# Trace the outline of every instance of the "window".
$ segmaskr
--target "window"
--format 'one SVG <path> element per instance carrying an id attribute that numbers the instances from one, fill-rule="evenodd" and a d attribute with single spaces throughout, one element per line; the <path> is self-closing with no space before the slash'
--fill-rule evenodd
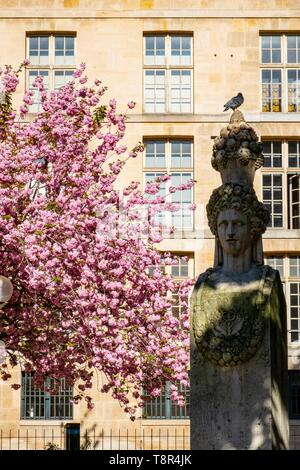
<path id="1" fill-rule="evenodd" d="M 32 86 L 34 79 L 38 76 L 43 76 L 46 90 L 56 90 L 71 80 L 75 65 L 75 34 L 41 35 L 34 34 L 27 36 L 27 54 L 31 64 L 27 67 L 28 71 L 28 88 L 33 91 L 34 95 L 33 97 L 34 101 L 30 108 L 30 112 L 37 112 L 41 110 L 40 99 L 38 90 Z"/>
<path id="2" fill-rule="evenodd" d="M 155 221 L 163 225 L 163 226 L 167 224 L 166 219 L 166 215 L 164 211 L 160 211 L 155 214 Z M 155 178 L 160 176 L 164 173 L 154 172 L 149 172 L 145 173 L 145 184 L 155 180 Z M 166 184 L 162 182 L 160 185 L 160 189 L 158 193 L 159 194 L 152 195 L 148 195 L 148 199 L 151 200 L 155 199 L 155 197 L 159 195 L 160 196 L 165 197 L 166 193 Z"/>
<path id="3" fill-rule="evenodd" d="M 146 35 L 144 38 L 144 111 L 148 113 L 192 113 L 192 74 L 193 70 L 192 61 L 192 36 L 188 35 L 161 35 Z"/>
<path id="4" fill-rule="evenodd" d="M 271 218 L 269 224 L 269 228 L 300 229 L 300 158 L 299 147 L 300 141 L 263 141 L 264 165 L 262 169 L 262 195 L 263 203 L 268 207 L 271 212 Z"/>
<path id="5" fill-rule="evenodd" d="M 287 320 L 288 328 L 288 340 L 289 344 L 300 342 L 300 255 L 287 256 L 273 255 L 269 255 L 265 257 L 265 262 L 274 268 L 279 270 L 281 278 L 284 288 L 287 306 L 287 312 L 288 316 Z"/>
<path id="6" fill-rule="evenodd" d="M 263 145 L 264 163 L 264 167 L 269 167 L 267 168 L 274 167 L 282 167 L 282 144 L 283 143 L 274 141 L 276 142 L 268 141 L 270 142 L 264 142 Z"/>
<path id="7" fill-rule="evenodd" d="M 261 70 L 262 92 L 262 112 L 300 112 L 300 34 L 275 34 L 271 35 L 261 35 Z"/>
<path id="8" fill-rule="evenodd" d="M 151 419 L 189 419 L 189 389 L 180 386 L 180 390 L 184 394 L 186 402 L 185 406 L 182 407 L 171 401 L 170 396 L 170 382 L 167 382 L 166 387 L 161 393 L 159 397 L 153 397 L 148 395 L 148 401 L 145 403 L 143 411 L 143 417 Z M 164 272 L 172 275 L 175 279 L 192 278 L 194 275 L 194 259 L 192 254 L 177 254 L 178 258 L 178 264 L 174 265 L 161 265 L 160 267 Z M 173 296 L 175 302 L 172 308 L 172 312 L 175 317 L 180 318 L 181 312 L 181 307 L 178 295 L 174 294 Z"/>
<path id="9" fill-rule="evenodd" d="M 263 202 L 268 209 L 269 209 L 271 213 L 271 217 L 269 223 L 269 227 L 283 227 L 283 218 L 282 214 L 283 210 L 282 180 L 282 174 L 267 174 L 263 174 Z"/>
<path id="10" fill-rule="evenodd" d="M 289 206 L 290 212 L 290 224 L 291 228 L 296 229 L 300 229 L 300 173 L 295 175 L 288 175 L 289 194 L 290 208 Z"/>
<path id="11" fill-rule="evenodd" d="M 194 276 L 193 275 L 193 265 L 192 267 L 193 258 L 189 257 L 188 258 L 184 256 L 179 256 L 178 264 L 171 266 L 171 276 L 177 279 L 182 279 Z M 179 319 L 181 317 L 183 305 L 181 304 L 180 299 L 178 295 L 174 293 L 173 296 L 174 304 L 172 310 L 173 315 Z M 188 303 L 188 297 L 183 300 Z"/>
<path id="12" fill-rule="evenodd" d="M 281 70 L 267 70 L 263 69 L 262 72 L 262 107 L 264 112 L 268 111 L 277 112 L 282 111 L 282 83 Z"/>
<path id="13" fill-rule="evenodd" d="M 152 181 L 157 177 L 167 173 L 171 174 L 171 179 L 165 183 L 161 184 L 160 196 L 164 196 L 169 193 L 170 186 L 178 186 L 187 182 L 188 180 L 193 179 L 193 146 L 191 140 L 183 139 L 148 139 L 144 141 L 145 147 L 144 170 L 144 179 L 145 183 Z M 179 205 L 179 210 L 171 213 L 158 213 L 156 220 L 168 226 L 173 226 L 178 230 L 193 229 L 193 213 L 189 208 L 193 202 L 193 192 L 190 188 L 189 190 L 179 191 L 172 193 L 170 201 Z"/>
<path id="14" fill-rule="evenodd" d="M 175 212 L 172 212 L 172 225 L 177 229 L 182 229 L 188 228 L 192 229 L 193 223 L 192 216 L 192 212 L 189 208 L 192 203 L 192 189 L 187 189 L 183 191 L 177 191 L 172 194 L 172 202 L 179 205 L 179 210 Z M 180 172 L 173 172 L 171 176 L 171 186 L 175 186 L 177 187 L 188 182 L 188 181 L 192 179 L 192 173 Z"/>
<path id="15" fill-rule="evenodd" d="M 262 63 L 272 64 L 273 63 L 280 63 L 281 61 L 281 36 L 273 35 L 275 36 L 263 36 L 261 37 Z"/>
<path id="16" fill-rule="evenodd" d="M 190 396 L 189 389 L 184 387 L 180 386 L 180 391 L 184 394 L 186 402 L 184 406 L 178 406 L 175 402 L 171 401 L 170 394 L 170 387 L 171 383 L 167 381 L 165 389 L 161 393 L 159 397 L 153 397 L 146 394 L 148 397 L 148 401 L 145 403 L 143 411 L 143 419 L 189 419 L 189 406 Z"/>
<path id="17" fill-rule="evenodd" d="M 300 419 L 300 370 L 289 370 L 288 372 L 289 386 L 289 419 Z"/>
<path id="18" fill-rule="evenodd" d="M 42 389 L 40 389 L 35 387 L 33 381 L 33 373 L 28 373 L 22 372 L 21 397 L 21 419 L 38 419 L 36 420 L 51 419 L 55 420 L 64 419 L 73 419 L 73 406 L 71 399 L 74 390 L 68 385 L 64 379 L 61 379 L 59 388 L 56 394 L 52 395 L 46 390 L 51 387 L 51 383 L 54 379 L 47 378 Z"/>

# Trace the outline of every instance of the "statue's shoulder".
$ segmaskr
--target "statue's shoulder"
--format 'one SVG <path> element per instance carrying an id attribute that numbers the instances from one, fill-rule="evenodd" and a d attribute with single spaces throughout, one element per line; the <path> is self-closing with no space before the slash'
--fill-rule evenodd
<path id="1" fill-rule="evenodd" d="M 257 298 L 257 304 L 267 304 L 274 295 L 278 296 L 284 296 L 283 291 L 282 284 L 280 279 L 280 275 L 279 271 L 275 269 L 268 265 L 262 265 L 261 268 L 262 273 L 261 275 Z"/>
<path id="2" fill-rule="evenodd" d="M 199 275 L 195 284 L 194 288 L 197 289 L 201 286 L 201 284 L 205 283 L 206 281 L 214 271 L 214 269 L 212 268 L 208 268 L 207 270 Z"/>
<path id="3" fill-rule="evenodd" d="M 279 281 L 280 283 L 280 275 L 279 271 L 275 269 L 268 265 L 263 265 L 262 268 L 262 276 L 261 280 L 263 284 L 265 289 L 270 288 L 274 287 L 273 286 L 274 281 Z"/>

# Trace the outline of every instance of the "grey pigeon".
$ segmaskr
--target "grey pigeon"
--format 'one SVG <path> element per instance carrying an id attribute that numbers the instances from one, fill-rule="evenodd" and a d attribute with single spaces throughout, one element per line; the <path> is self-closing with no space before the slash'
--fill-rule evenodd
<path id="1" fill-rule="evenodd" d="M 224 106 L 225 110 L 224 108 L 223 112 L 228 110 L 230 108 L 233 110 L 237 109 L 237 108 L 243 104 L 244 100 L 242 93 L 238 93 L 237 96 L 234 97 L 229 100 Z"/>

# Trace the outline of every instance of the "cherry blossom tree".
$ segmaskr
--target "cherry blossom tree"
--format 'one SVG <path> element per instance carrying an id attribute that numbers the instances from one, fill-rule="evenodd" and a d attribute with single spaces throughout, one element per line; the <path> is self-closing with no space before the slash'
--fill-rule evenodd
<path id="1" fill-rule="evenodd" d="M 168 253 L 160 253 L 156 247 L 163 237 L 162 226 L 156 222 L 158 212 L 177 210 L 176 206 L 159 194 L 161 184 L 171 178 L 166 174 L 147 184 L 143 194 L 137 182 L 131 181 L 121 192 L 116 190 L 116 181 L 129 159 L 139 157 L 143 149 L 141 142 L 129 151 L 122 143 L 125 133 L 127 112 L 117 113 L 115 100 L 111 99 L 107 105 L 101 104 L 106 89 L 98 79 L 88 87 L 84 63 L 74 73 L 74 79 L 58 90 L 48 93 L 40 76 L 35 79 L 33 91 L 26 92 L 18 113 L 11 107 L 20 76 L 28 62 L 24 62 L 16 72 L 8 65 L 0 72 L 0 231 L 1 273 L 11 280 L 15 289 L 11 300 L 0 313 L 0 339 L 5 342 L 8 358 L 0 367 L 1 379 L 10 379 L 10 368 L 20 364 L 24 371 L 35 371 L 35 384 L 40 387 L 47 376 L 58 380 L 65 378 L 69 384 L 76 387 L 74 403 L 84 397 L 89 408 L 94 407 L 88 391 L 92 386 L 93 376 L 101 372 L 107 377 L 101 392 L 111 392 L 133 419 L 138 406 L 143 406 L 143 390 L 156 397 L 167 380 L 172 382 L 172 398 L 183 403 L 177 384 L 188 385 L 189 330 L 187 297 L 192 281 L 178 282 L 160 269 L 161 264 L 174 264 L 178 261 Z M 42 108 L 32 120 L 27 118 L 30 106 L 38 95 Z M 175 293 L 183 305 L 180 319 L 172 314 Z M 170 191 L 192 188 L 193 180 Z M 128 102 L 128 110 L 136 103 Z"/>

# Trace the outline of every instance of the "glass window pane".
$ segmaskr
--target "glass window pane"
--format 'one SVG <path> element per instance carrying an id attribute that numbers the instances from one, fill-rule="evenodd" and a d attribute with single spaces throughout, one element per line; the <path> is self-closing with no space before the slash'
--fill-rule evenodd
<path id="1" fill-rule="evenodd" d="M 64 49 L 64 38 L 65 37 L 57 36 L 55 38 L 55 48 L 58 49 Z"/>
<path id="2" fill-rule="evenodd" d="M 281 70 L 273 70 L 273 75 L 272 73 L 273 77 L 272 75 L 273 81 L 275 83 L 280 83 L 281 81 Z"/>
<path id="3" fill-rule="evenodd" d="M 281 36 L 277 35 L 273 35 L 275 36 L 272 36 L 272 48 L 279 48 L 280 50 L 281 42 Z"/>
<path id="4" fill-rule="evenodd" d="M 34 36 L 29 38 L 29 45 L 30 49 L 38 49 L 38 37 Z"/>
<path id="5" fill-rule="evenodd" d="M 189 50 L 191 47 L 191 38 L 189 37 L 183 37 L 182 40 L 182 48 L 185 49 Z"/>
<path id="6" fill-rule="evenodd" d="M 269 174 L 267 175 L 263 175 L 263 185 L 266 186 L 270 186 L 271 184 L 271 175 Z"/>
<path id="7" fill-rule="evenodd" d="M 297 71 L 295 70 L 288 70 L 288 81 L 291 83 L 297 80 Z"/>
<path id="8" fill-rule="evenodd" d="M 272 50 L 272 63 L 280 63 L 281 61 L 281 54 L 280 50 Z"/>
<path id="9" fill-rule="evenodd" d="M 171 39 L 171 42 L 172 54 L 178 52 L 179 55 L 180 51 L 180 38 L 175 36 L 174 35 Z"/>
<path id="10" fill-rule="evenodd" d="M 297 142 L 295 141 L 289 141 L 288 144 L 288 148 L 289 154 L 297 154 Z"/>
<path id="11" fill-rule="evenodd" d="M 273 178 L 273 184 L 276 186 L 281 186 L 282 182 L 282 175 L 274 175 Z"/>
<path id="12" fill-rule="evenodd" d="M 41 36 L 40 39 L 40 49 L 44 49 L 48 50 L 49 48 L 49 37 L 45 37 Z"/>
<path id="13" fill-rule="evenodd" d="M 273 220 L 274 218 L 274 227 L 279 228 L 281 228 L 283 223 L 283 220 L 281 216 L 274 215 Z"/>
<path id="14" fill-rule="evenodd" d="M 282 143 L 280 142 L 273 142 L 273 151 L 275 155 L 275 153 L 277 154 L 281 154 L 282 150 Z"/>
<path id="15" fill-rule="evenodd" d="M 270 48 L 270 36 L 262 36 L 261 39 L 262 47 L 265 48 Z"/>
<path id="16" fill-rule="evenodd" d="M 271 156 L 265 155 L 264 156 L 264 167 L 269 167 L 273 166 L 271 164 Z"/>
<path id="17" fill-rule="evenodd" d="M 271 80 L 271 71 L 269 70 L 262 70 L 262 81 L 266 83 L 269 83 Z"/>
<path id="18" fill-rule="evenodd" d="M 148 36 L 150 37 L 146 37 L 146 49 L 149 50 L 149 49 L 154 50 L 154 37 L 150 36 L 152 37 Z"/>
<path id="19" fill-rule="evenodd" d="M 296 48 L 297 43 L 296 42 L 296 36 L 289 36 L 288 34 L 287 39 L 287 44 L 288 48 Z"/>
<path id="20" fill-rule="evenodd" d="M 262 52 L 262 62 L 265 63 L 270 63 L 271 59 L 271 55 L 270 50 L 263 49 Z"/>
<path id="21" fill-rule="evenodd" d="M 296 50 L 288 50 L 288 63 L 296 63 L 297 61 Z"/>
<path id="22" fill-rule="evenodd" d="M 157 36 L 159 37 L 156 37 L 156 49 L 164 51 L 165 47 L 165 37 L 161 36 Z"/>
<path id="23" fill-rule="evenodd" d="M 74 49 L 74 37 L 70 36 L 68 36 L 65 38 L 66 44 L 66 49 Z"/>

